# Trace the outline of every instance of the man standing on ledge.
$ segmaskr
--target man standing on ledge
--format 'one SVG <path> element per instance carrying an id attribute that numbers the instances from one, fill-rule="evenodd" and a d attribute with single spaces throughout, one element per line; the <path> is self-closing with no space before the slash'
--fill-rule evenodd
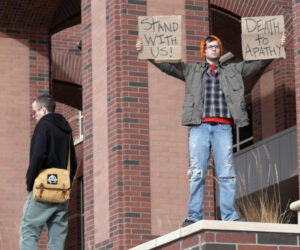
<path id="1" fill-rule="evenodd" d="M 41 95 L 34 100 L 32 104 L 32 116 L 37 122 L 31 141 L 30 154 L 30 161 L 26 176 L 27 192 L 27 199 L 23 211 L 23 216 L 20 227 L 20 250 L 38 250 L 38 243 L 44 224 L 47 224 L 48 230 L 48 245 L 50 250 L 63 250 L 68 230 L 68 220 L 67 216 L 68 202 L 62 203 L 52 203 L 40 202 L 33 200 L 33 187 L 34 181 L 41 170 L 53 167 L 67 169 L 68 157 L 68 153 L 70 149 L 70 176 L 71 182 L 76 174 L 77 164 L 73 140 L 71 135 L 72 131 L 69 124 L 63 116 L 54 112 L 56 104 L 52 97 L 48 95 Z"/>
<path id="2" fill-rule="evenodd" d="M 225 221 L 238 221 L 242 220 L 237 213 L 235 207 L 236 178 L 233 161 L 232 140 L 232 127 L 234 124 L 242 127 L 248 125 L 249 123 L 244 96 L 244 86 L 243 79 L 257 73 L 271 62 L 271 60 L 245 61 L 223 65 L 219 61 L 223 51 L 222 43 L 218 37 L 211 35 L 205 38 L 201 43 L 201 53 L 206 60 L 203 66 L 197 63 L 186 64 L 182 62 L 176 63 L 157 63 L 151 59 L 150 61 L 163 72 L 182 80 L 186 83 L 182 117 L 182 124 L 186 126 L 191 126 L 189 138 L 190 182 L 190 194 L 188 204 L 188 216 L 182 224 L 183 227 L 204 219 L 204 188 L 206 172 L 210 156 L 210 148 L 212 148 L 214 161 L 220 184 L 220 201 L 221 219 Z M 140 52 L 142 49 L 142 42 L 138 39 L 136 45 L 136 50 Z M 281 39 L 281 45 L 284 46 L 286 38 L 284 34 Z"/>

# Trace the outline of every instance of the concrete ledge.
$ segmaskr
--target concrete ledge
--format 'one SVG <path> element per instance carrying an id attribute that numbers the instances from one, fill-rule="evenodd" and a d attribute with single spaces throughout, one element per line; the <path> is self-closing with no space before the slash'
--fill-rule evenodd
<path id="1" fill-rule="evenodd" d="M 207 220 L 203 220 L 189 226 L 182 228 L 142 244 L 130 249 L 133 250 L 144 250 L 153 249 L 175 241 L 177 241 L 190 235 L 203 231 L 225 231 L 232 232 L 236 231 L 243 232 L 261 232 L 274 233 L 289 234 L 293 234 L 300 235 L 300 224 L 285 224 L 265 223 L 243 222 L 221 221 Z"/>

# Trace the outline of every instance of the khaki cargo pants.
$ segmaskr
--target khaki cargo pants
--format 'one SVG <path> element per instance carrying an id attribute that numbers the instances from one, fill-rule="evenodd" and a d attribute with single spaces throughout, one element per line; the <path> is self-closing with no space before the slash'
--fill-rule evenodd
<path id="1" fill-rule="evenodd" d="M 28 192 L 26 202 L 24 206 L 23 213 L 23 217 L 21 221 L 20 228 L 20 250 L 38 250 L 38 241 L 44 226 L 46 223 L 48 230 L 48 246 L 50 250 L 63 250 L 68 230 L 68 221 L 67 214 L 68 202 L 64 203 L 54 204 L 56 203 L 47 203 L 34 201 L 33 198 L 32 192 Z"/>

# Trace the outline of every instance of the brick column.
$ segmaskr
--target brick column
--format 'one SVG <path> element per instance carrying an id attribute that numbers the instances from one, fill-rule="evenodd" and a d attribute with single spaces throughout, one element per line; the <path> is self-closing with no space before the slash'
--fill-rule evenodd
<path id="1" fill-rule="evenodd" d="M 90 0 L 81 0 L 82 16 L 82 87 L 83 91 L 82 96 L 83 125 L 83 134 L 84 138 L 83 145 L 83 158 L 84 194 L 84 231 L 85 247 L 87 248 L 94 245 L 95 241 L 94 218 L 94 177 L 93 154 L 93 118 L 92 114 L 93 108 L 93 103 L 92 96 L 93 92 L 92 83 L 93 83 L 92 76 L 92 57 L 91 22 L 91 4 Z"/>
<path id="2" fill-rule="evenodd" d="M 146 0 L 107 0 L 106 4 L 107 16 L 107 24 L 106 28 L 107 36 L 107 97 L 108 119 L 109 195 L 110 227 L 110 247 L 121 249 L 127 249 L 151 238 L 151 211 L 150 188 L 149 143 L 149 115 L 147 62 L 138 61 L 135 46 L 137 35 L 137 24 L 138 16 L 146 14 Z"/>
<path id="3" fill-rule="evenodd" d="M 300 20 L 299 16 L 300 10 L 300 0 L 295 0 L 297 1 L 293 1 L 293 26 L 294 34 L 293 33 L 294 40 L 294 51 L 295 73 L 295 77 L 296 99 L 297 121 L 297 127 L 298 155 L 298 183 L 300 183 L 300 164 L 299 160 L 300 150 L 300 25 Z M 299 186 L 299 195 L 300 193 L 300 184 Z M 299 198 L 300 200 L 300 195 Z"/>
<path id="4" fill-rule="evenodd" d="M 204 63 L 204 59 L 200 52 L 200 44 L 203 38 L 209 34 L 209 8 L 208 1 L 202 0 L 195 0 L 191 1 L 187 0 L 185 2 L 186 26 L 186 57 L 188 62 L 199 62 Z M 204 206 L 205 210 L 205 219 L 216 219 L 215 208 L 216 207 L 215 200 L 215 189 L 214 170 L 212 167 L 208 167 L 205 186 L 205 196 L 204 198 L 205 202 Z"/>

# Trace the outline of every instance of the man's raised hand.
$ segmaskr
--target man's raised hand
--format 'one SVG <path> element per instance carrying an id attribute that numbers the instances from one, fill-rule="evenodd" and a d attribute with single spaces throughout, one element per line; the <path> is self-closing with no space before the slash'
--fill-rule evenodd
<path id="1" fill-rule="evenodd" d="M 285 47 L 286 39 L 286 35 L 284 32 L 283 34 L 280 41 L 281 46 Z"/>
<path id="2" fill-rule="evenodd" d="M 139 39 L 137 39 L 136 44 L 136 49 L 139 53 L 142 49 L 143 47 L 142 41 Z"/>

